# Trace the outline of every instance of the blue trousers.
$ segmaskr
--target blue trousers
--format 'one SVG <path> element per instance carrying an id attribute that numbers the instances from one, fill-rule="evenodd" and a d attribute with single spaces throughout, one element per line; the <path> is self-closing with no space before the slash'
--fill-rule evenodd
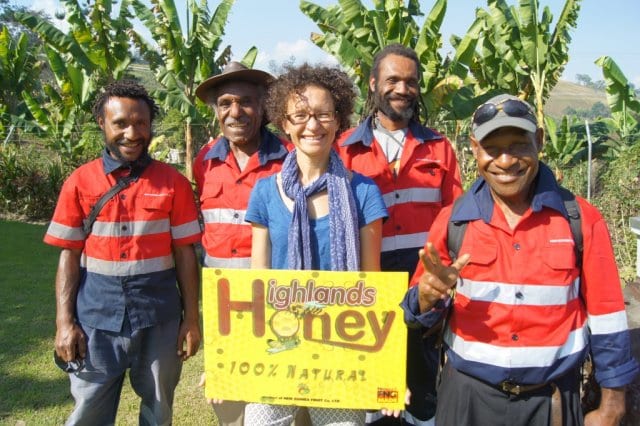
<path id="1" fill-rule="evenodd" d="M 69 374 L 71 392 L 75 400 L 75 407 L 66 425 L 114 425 L 125 373 L 128 368 L 132 388 L 141 399 L 139 418 L 139 425 L 171 425 L 174 391 L 180 377 L 182 362 L 177 355 L 177 337 L 180 323 L 179 319 L 132 332 L 127 316 L 120 332 L 111 332 L 82 326 L 87 338 L 87 352 L 84 368 L 78 372 Z"/>

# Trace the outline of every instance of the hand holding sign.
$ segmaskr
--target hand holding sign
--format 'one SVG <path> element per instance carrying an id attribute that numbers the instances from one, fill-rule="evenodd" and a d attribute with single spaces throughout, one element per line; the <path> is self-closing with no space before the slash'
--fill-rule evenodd
<path id="1" fill-rule="evenodd" d="M 470 254 L 465 254 L 461 256 L 449 266 L 443 265 L 439 254 L 432 243 L 428 242 L 426 247 L 428 251 L 420 250 L 419 255 L 425 270 L 419 281 L 419 299 L 420 311 L 424 312 L 432 308 L 438 300 L 445 300 L 449 295 L 450 290 L 454 288 L 461 270 L 468 262 L 470 258 Z"/>

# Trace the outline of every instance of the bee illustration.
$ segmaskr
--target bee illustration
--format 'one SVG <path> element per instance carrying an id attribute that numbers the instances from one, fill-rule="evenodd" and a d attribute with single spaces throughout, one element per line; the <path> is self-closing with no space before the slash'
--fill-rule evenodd
<path id="1" fill-rule="evenodd" d="M 272 354 L 296 348 L 300 343 L 298 333 L 300 329 L 301 319 L 306 315 L 320 313 L 325 306 L 315 301 L 311 301 L 304 304 L 293 304 L 286 310 L 276 311 L 269 320 L 269 324 L 272 331 L 278 339 L 268 339 L 266 344 L 270 347 L 266 351 Z"/>

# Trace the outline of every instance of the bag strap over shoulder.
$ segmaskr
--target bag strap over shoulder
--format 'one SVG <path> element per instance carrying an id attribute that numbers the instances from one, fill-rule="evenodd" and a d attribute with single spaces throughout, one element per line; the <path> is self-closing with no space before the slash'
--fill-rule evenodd
<path id="1" fill-rule="evenodd" d="M 145 164 L 133 168 L 128 176 L 119 177 L 115 185 L 102 195 L 95 205 L 93 205 L 89 214 L 83 221 L 83 230 L 86 237 L 91 233 L 93 225 L 96 220 L 98 215 L 108 201 L 128 186 L 133 182 L 137 181 L 139 177 L 147 166 Z"/>
<path id="2" fill-rule="evenodd" d="M 447 223 L 447 244 L 450 258 L 453 262 L 457 259 L 468 223 L 467 221 L 449 221 Z M 462 195 L 455 199 L 451 213 L 451 217 L 457 212 L 463 199 L 467 195 Z"/>

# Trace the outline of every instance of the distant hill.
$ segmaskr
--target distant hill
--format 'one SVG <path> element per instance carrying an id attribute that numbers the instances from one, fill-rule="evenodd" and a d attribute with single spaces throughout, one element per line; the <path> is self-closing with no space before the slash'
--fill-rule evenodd
<path id="1" fill-rule="evenodd" d="M 574 83 L 566 81 L 559 81 L 551 93 L 550 97 L 545 106 L 545 113 L 555 118 L 560 118 L 564 115 L 564 111 L 567 107 L 571 107 L 577 110 L 591 109 L 592 105 L 599 101 L 606 106 L 607 102 L 605 92 L 601 90 L 597 90 Z"/>

